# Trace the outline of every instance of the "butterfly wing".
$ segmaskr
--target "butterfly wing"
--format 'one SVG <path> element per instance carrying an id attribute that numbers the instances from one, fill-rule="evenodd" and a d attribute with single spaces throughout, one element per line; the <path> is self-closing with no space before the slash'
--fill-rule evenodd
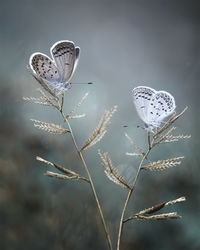
<path id="1" fill-rule="evenodd" d="M 51 53 L 57 67 L 60 71 L 61 77 L 61 82 L 69 82 L 76 67 L 78 62 L 80 49 L 77 47 L 76 49 L 73 42 L 69 41 L 65 40 L 67 41 L 60 41 L 54 44 L 51 48 Z"/>
<path id="2" fill-rule="evenodd" d="M 156 127 L 160 125 L 163 120 L 173 113 L 176 107 L 174 98 L 170 93 L 163 91 L 157 91 L 153 98 L 151 100 L 148 111 L 148 123 L 153 126 Z"/>
<path id="3" fill-rule="evenodd" d="M 151 99 L 152 99 L 156 92 L 154 89 L 148 87 L 142 86 L 141 86 L 134 88 L 132 91 L 133 97 L 133 101 L 136 108 L 136 110 L 139 116 L 143 121 L 145 123 L 148 125 L 149 125 L 148 114 L 148 110 Z"/>
<path id="4" fill-rule="evenodd" d="M 80 47 L 75 47 L 75 57 L 74 68 L 72 74 L 72 76 L 75 71 L 77 67 L 80 56 Z"/>
<path id="5" fill-rule="evenodd" d="M 33 54 L 32 54 L 29 60 L 29 64 L 31 69 L 33 72 L 35 74 L 39 76 L 45 80 L 51 82 L 59 82 L 60 78 L 60 75 L 58 70 L 56 66 L 52 60 L 47 56 L 45 54 L 39 53 L 35 53 Z"/>
<path id="6" fill-rule="evenodd" d="M 155 96 L 155 101 L 156 110 L 154 110 L 156 115 L 156 116 L 152 122 L 153 122 L 159 126 L 162 121 L 169 116 L 174 112 L 176 107 L 175 103 L 175 99 L 174 98 L 170 93 L 163 91 L 158 91 Z M 153 106 L 152 104 L 151 106 Z"/>

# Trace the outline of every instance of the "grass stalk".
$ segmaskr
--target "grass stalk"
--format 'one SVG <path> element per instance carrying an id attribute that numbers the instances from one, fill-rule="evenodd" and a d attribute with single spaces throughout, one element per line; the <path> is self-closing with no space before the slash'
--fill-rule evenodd
<path id="1" fill-rule="evenodd" d="M 71 135 L 72 140 L 80 159 L 84 167 L 87 174 L 92 191 L 97 205 L 100 216 L 103 226 L 107 241 L 109 249 L 112 250 L 112 244 L 108 228 L 107 227 L 104 217 L 100 203 L 96 192 L 92 178 L 89 170 L 85 161 L 82 153 L 79 149 L 73 133 L 73 131 L 70 124 L 68 120 L 63 112 L 64 98 L 64 96 L 62 96 L 62 101 L 60 106 L 60 110 L 59 110 L 64 120 L 67 124 Z"/>
<path id="2" fill-rule="evenodd" d="M 117 245 L 117 250 L 120 250 L 120 246 L 122 234 L 124 222 L 124 218 L 126 210 L 132 194 L 136 185 L 138 179 L 140 174 L 142 165 L 144 161 L 147 157 L 151 150 L 150 134 L 148 130 L 148 135 L 147 133 L 148 139 L 148 145 L 149 147 L 147 151 L 144 155 L 140 163 L 137 171 L 136 176 L 133 182 L 131 189 L 129 191 L 124 205 L 121 216 L 120 221 L 118 234 Z"/>

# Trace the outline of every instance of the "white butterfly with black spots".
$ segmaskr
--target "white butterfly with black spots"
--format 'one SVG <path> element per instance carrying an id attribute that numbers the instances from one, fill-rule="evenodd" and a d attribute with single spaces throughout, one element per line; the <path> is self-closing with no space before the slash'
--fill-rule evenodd
<path id="1" fill-rule="evenodd" d="M 148 129 L 153 132 L 154 129 L 160 126 L 162 122 L 174 112 L 176 107 L 174 97 L 169 93 L 165 91 L 157 91 L 152 88 L 144 86 L 138 86 L 132 90 L 133 97 L 133 101 L 136 108 L 138 114 L 141 119 L 145 124 L 145 128 Z"/>
<path id="2" fill-rule="evenodd" d="M 73 42 L 66 40 L 56 42 L 51 48 L 50 51 L 52 59 L 46 55 L 38 52 L 34 53 L 30 56 L 29 64 L 32 71 L 34 75 L 40 77 L 47 84 L 49 88 L 55 91 L 59 94 L 69 89 L 70 87 L 70 81 L 77 66 L 80 54 L 80 48 L 75 46 Z"/>

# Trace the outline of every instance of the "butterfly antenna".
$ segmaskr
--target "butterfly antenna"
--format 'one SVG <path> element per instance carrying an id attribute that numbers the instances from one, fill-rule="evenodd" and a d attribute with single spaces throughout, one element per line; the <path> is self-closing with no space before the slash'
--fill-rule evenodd
<path id="1" fill-rule="evenodd" d="M 94 84 L 91 82 L 87 82 L 89 83 L 70 83 L 73 84 Z"/>

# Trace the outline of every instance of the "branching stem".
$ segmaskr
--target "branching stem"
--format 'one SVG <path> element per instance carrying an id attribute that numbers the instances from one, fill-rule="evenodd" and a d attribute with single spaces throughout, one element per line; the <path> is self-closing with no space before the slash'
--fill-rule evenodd
<path id="1" fill-rule="evenodd" d="M 112 250 L 112 245 L 110 235 L 105 221 L 101 206 L 95 189 L 93 181 L 88 168 L 81 151 L 79 149 L 74 136 L 71 126 L 68 120 L 63 112 L 63 109 L 64 97 L 62 97 L 62 102 L 60 106 L 61 107 L 60 110 L 59 110 L 65 122 L 67 123 L 68 127 L 69 128 L 73 143 L 84 167 L 87 174 L 92 191 L 97 205 L 101 220 L 103 225 L 107 240 L 108 245 L 110 250 Z"/>
<path id="2" fill-rule="evenodd" d="M 124 206 L 123 210 L 122 211 L 120 222 L 118 235 L 117 244 L 117 250 L 120 250 L 120 244 L 122 235 L 124 220 L 125 213 L 129 202 L 132 194 L 135 187 L 140 174 L 142 165 L 145 159 L 147 159 L 148 154 L 149 154 L 152 147 L 151 148 L 150 133 L 149 130 L 147 135 L 148 137 L 148 149 L 146 153 L 144 155 L 140 163 L 132 186 L 128 193 Z"/>

